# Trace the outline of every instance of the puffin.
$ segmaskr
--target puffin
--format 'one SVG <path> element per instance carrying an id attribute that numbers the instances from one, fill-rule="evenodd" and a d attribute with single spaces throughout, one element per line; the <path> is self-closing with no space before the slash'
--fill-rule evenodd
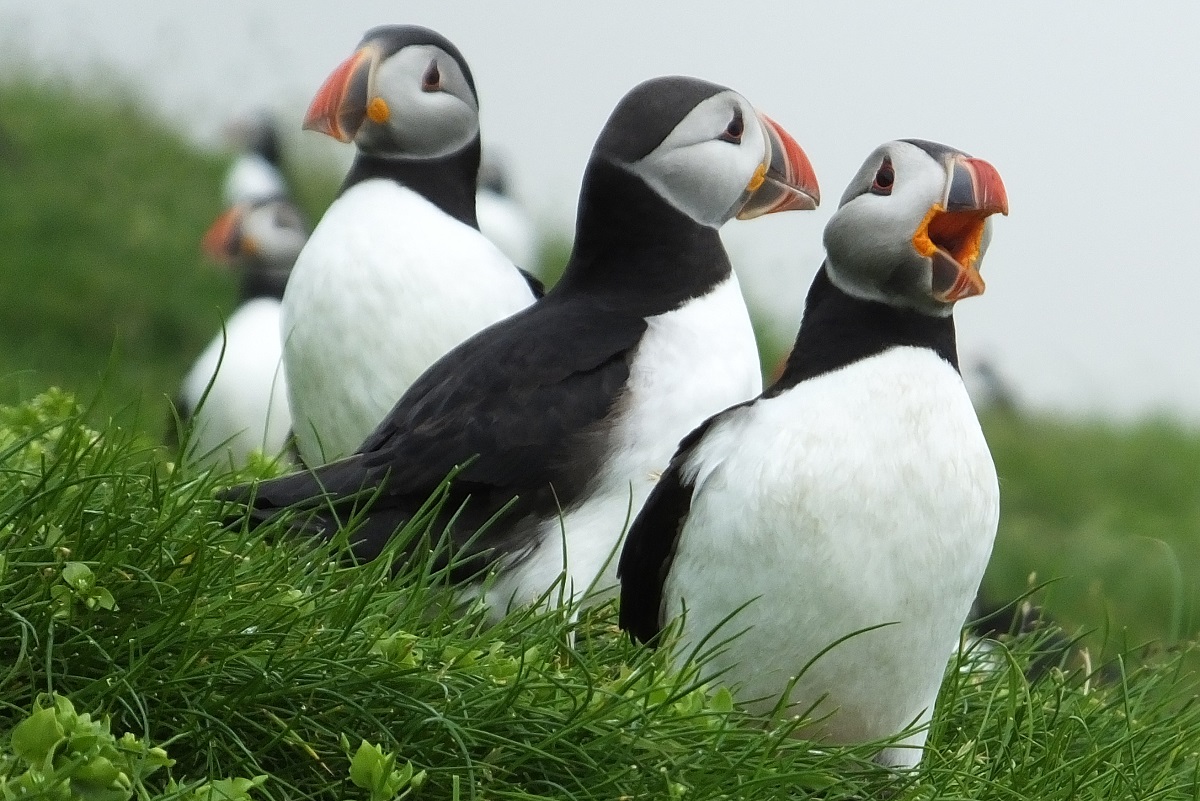
<path id="1" fill-rule="evenodd" d="M 288 198 L 291 194 L 283 173 L 281 140 L 274 117 L 267 110 L 259 110 L 243 119 L 235 121 L 229 128 L 229 136 L 239 147 L 240 152 L 226 174 L 222 190 L 223 200 L 227 208 L 264 200 Z"/>
<path id="2" fill-rule="evenodd" d="M 479 173 L 479 184 L 476 199 L 477 216 L 481 232 L 490 240 L 516 265 L 531 272 L 537 267 L 539 240 L 534 226 L 527 212 L 513 194 L 506 165 L 498 156 L 492 155 L 485 149 Z"/>
<path id="3" fill-rule="evenodd" d="M 810 161 L 792 137 L 735 91 L 697 78 L 672 76 L 646 80 L 620 99 L 594 146 L 582 180 L 573 250 L 562 278 L 540 302 L 480 332 L 448 353 L 415 382 L 356 454 L 317 469 L 227 490 L 224 499 L 248 506 L 251 526 L 287 513 L 295 530 L 329 536 L 352 520 L 347 537 L 357 558 L 373 559 L 453 472 L 447 498 L 428 531 L 463 603 L 483 603 L 493 621 L 512 607 L 582 599 L 592 586 L 613 596 L 617 550 L 631 514 L 640 507 L 682 436 L 718 409 L 755 396 L 761 389 L 761 373 L 750 317 L 718 231 L 727 220 L 817 207 L 820 192 Z"/>
<path id="4" fill-rule="evenodd" d="M 291 427 L 279 334 L 281 301 L 290 270 L 309 233 L 302 213 L 290 201 L 280 198 L 233 206 L 217 218 L 203 238 L 203 249 L 212 259 L 232 265 L 240 276 L 240 304 L 186 375 L 175 402 L 175 413 L 191 427 L 183 460 L 190 464 L 235 469 L 243 467 L 255 450 L 272 459 L 285 453 Z"/>
<path id="5" fill-rule="evenodd" d="M 457 47 L 438 33 L 418 26 L 385 26 L 369 30 L 354 53 L 333 71 L 314 97 L 303 126 L 355 145 L 357 153 L 337 199 L 329 206 L 297 260 L 283 300 L 282 339 L 296 441 L 305 465 L 317 465 L 353 454 L 420 374 L 455 346 L 486 327 L 529 306 L 541 293 L 541 284 L 518 268 L 479 231 L 475 199 L 481 150 L 478 99 L 470 69 Z"/>
<path id="6" fill-rule="evenodd" d="M 802 716 L 799 735 L 842 745 L 900 736 L 876 757 L 883 764 L 904 768 L 918 764 L 941 681 L 987 564 L 999 520 L 999 494 L 995 467 L 959 371 L 953 314 L 955 303 L 985 291 L 979 269 L 990 239 L 991 215 L 1008 213 L 1007 192 L 994 166 L 947 146 L 915 139 L 887 142 L 872 153 L 854 177 L 824 231 L 826 258 L 811 284 L 795 344 L 782 376 L 760 396 L 710 417 L 685 438 L 631 527 L 619 561 L 620 625 L 640 642 L 657 644 L 665 627 L 679 623 L 672 656 L 680 667 L 696 659 L 705 679 L 725 685 L 751 714 Z"/>

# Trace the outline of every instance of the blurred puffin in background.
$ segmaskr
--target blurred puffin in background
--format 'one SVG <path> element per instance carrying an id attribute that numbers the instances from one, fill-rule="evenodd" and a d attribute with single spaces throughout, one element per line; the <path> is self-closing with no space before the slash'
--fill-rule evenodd
<path id="1" fill-rule="evenodd" d="M 242 468 L 255 450 L 270 458 L 279 457 L 287 447 L 291 425 L 279 334 L 281 300 L 292 267 L 307 238 L 309 228 L 296 205 L 281 197 L 234 205 L 215 221 L 202 240 L 206 255 L 237 270 L 239 281 L 239 305 L 187 374 L 175 402 L 176 412 L 188 431 L 182 456 L 186 463 L 230 469 Z"/>

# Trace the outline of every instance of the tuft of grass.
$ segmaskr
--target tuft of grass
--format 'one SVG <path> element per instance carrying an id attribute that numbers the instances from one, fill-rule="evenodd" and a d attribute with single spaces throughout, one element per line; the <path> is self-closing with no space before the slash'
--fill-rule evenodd
<path id="1" fill-rule="evenodd" d="M 245 796 L 264 799 L 331 798 L 505 799 L 726 798 L 1066 799 L 1127 797 L 1165 799 L 1195 798 L 1200 725 L 1192 680 L 1173 659 L 1132 669 L 1106 686 L 1058 670 L 1031 687 L 1020 672 L 1039 649 L 1021 638 L 990 669 L 951 664 L 922 769 L 910 775 L 896 775 L 869 762 L 874 747 L 819 748 L 790 736 L 794 723 L 769 729 L 739 714 L 727 693 L 712 693 L 667 668 L 665 656 L 635 646 L 615 629 L 611 606 L 587 613 L 575 624 L 571 610 L 517 612 L 489 629 L 477 610 L 456 611 L 444 583 L 428 563 L 415 563 L 392 578 L 386 557 L 361 567 L 346 564 L 345 540 L 322 544 L 291 541 L 280 528 L 254 534 L 220 525 L 228 510 L 211 499 L 214 488 L 237 477 L 181 472 L 139 435 L 118 427 L 92 430 L 70 396 L 55 391 L 0 413 L 0 782 L 32 769 L 8 748 L 26 743 L 30 727 L 15 729 L 63 698 L 117 735 L 167 751 L 140 780 L 145 797 L 177 797 L 209 782 L 235 781 Z"/>

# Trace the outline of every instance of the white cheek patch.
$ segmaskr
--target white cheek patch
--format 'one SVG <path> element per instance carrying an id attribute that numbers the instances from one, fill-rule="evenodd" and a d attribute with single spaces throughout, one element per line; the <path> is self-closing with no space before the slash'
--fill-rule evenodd
<path id="1" fill-rule="evenodd" d="M 459 150 L 479 134 L 478 108 L 473 94 L 456 62 L 441 49 L 431 45 L 414 45 L 401 50 L 378 65 L 370 89 L 370 98 L 381 97 L 387 104 L 390 113 L 386 125 L 395 131 L 406 155 L 433 158 L 444 156 Z M 431 62 L 436 60 L 441 74 L 442 90 L 427 92 L 421 89 L 423 78 Z"/>
<path id="2" fill-rule="evenodd" d="M 734 92 L 723 92 L 698 104 L 651 153 L 630 166 L 631 170 L 671 204 L 696 221 L 709 227 L 719 227 L 732 217 L 744 196 L 747 185 L 762 161 L 766 143 L 753 108 Z M 731 121 L 735 108 L 741 108 L 745 127 L 741 143 L 724 141 L 718 138 Z"/>

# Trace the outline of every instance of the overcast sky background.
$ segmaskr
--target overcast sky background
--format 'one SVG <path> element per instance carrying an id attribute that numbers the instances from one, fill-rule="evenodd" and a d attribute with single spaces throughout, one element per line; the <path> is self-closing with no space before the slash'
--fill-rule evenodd
<path id="1" fill-rule="evenodd" d="M 116 76 L 160 114 L 209 144 L 229 117 L 261 105 L 272 108 L 295 129 L 315 89 L 373 24 L 410 21 L 437 29 L 458 45 L 472 66 L 481 98 L 485 144 L 506 154 L 518 194 L 541 220 L 569 230 L 585 158 L 611 108 L 625 91 L 644 78 L 672 72 L 700 76 L 735 88 L 788 129 L 807 151 L 819 175 L 825 202 L 819 211 L 728 224 L 724 235 L 751 302 L 764 309 L 781 331 L 795 332 L 806 287 L 821 260 L 820 233 L 846 183 L 876 144 L 898 137 L 940 140 L 993 162 L 1007 184 L 1012 216 L 998 220 L 984 268 L 987 295 L 961 303 L 956 314 L 964 363 L 986 356 L 1010 378 L 1021 397 L 1036 407 L 1127 417 L 1166 412 L 1200 423 L 1200 277 L 1195 250 L 1200 219 L 1200 103 L 1194 86 L 1200 71 L 1200 2 L 1012 2 L 982 4 L 954 2 L 733 3 L 714 0 L 570 2 L 439 2 L 279 0 L 0 0 L 0 47 L 6 70 L 25 60 L 38 72 L 86 79 Z M 337 153 L 336 148 L 304 142 L 305 153 Z M 293 143 L 321 137 L 295 132 Z"/>

